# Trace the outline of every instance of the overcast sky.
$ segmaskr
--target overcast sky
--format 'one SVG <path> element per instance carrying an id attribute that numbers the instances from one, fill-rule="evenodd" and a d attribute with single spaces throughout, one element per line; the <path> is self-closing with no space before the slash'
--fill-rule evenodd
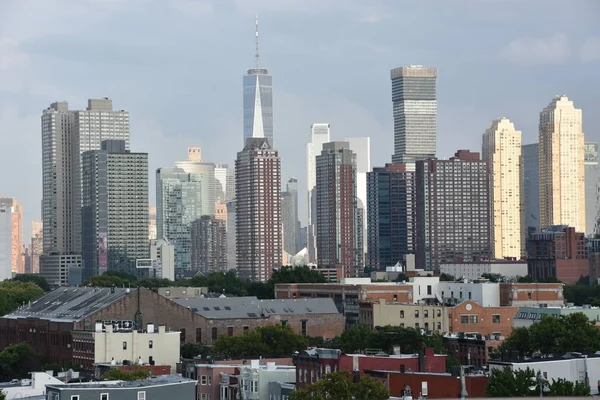
<path id="1" fill-rule="evenodd" d="M 306 213 L 305 145 L 312 122 L 331 122 L 333 139 L 355 136 L 371 136 L 373 167 L 390 161 L 393 149 L 390 68 L 414 64 L 438 66 L 438 157 L 450 157 L 459 147 L 480 151 L 481 135 L 495 117 L 506 116 L 523 132 L 523 143 L 536 142 L 539 112 L 556 94 L 567 94 L 584 113 L 584 132 L 588 141 L 600 141 L 600 0 L 129 0 L 0 0 L 0 196 L 14 196 L 25 206 L 25 232 L 29 235 L 30 220 L 40 218 L 41 182 L 41 111 L 54 101 L 67 100 L 73 109 L 85 109 L 88 98 L 111 97 L 115 108 L 131 111 L 131 150 L 149 153 L 151 192 L 150 204 L 154 204 L 154 170 L 186 158 L 186 147 L 201 146 L 204 160 L 231 164 L 242 145 L 242 77 L 254 62 L 254 14 L 260 15 L 261 64 L 272 73 L 274 84 L 274 141 L 282 156 L 282 182 L 293 176 L 299 178 L 300 214 L 304 225 Z"/>

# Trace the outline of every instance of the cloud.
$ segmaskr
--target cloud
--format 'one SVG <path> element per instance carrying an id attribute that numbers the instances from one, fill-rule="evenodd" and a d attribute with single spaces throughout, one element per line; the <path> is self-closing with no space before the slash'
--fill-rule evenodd
<path id="1" fill-rule="evenodd" d="M 559 64 L 570 56 L 569 40 L 565 34 L 556 34 L 549 37 L 524 37 L 516 39 L 509 43 L 502 51 L 502 55 L 506 61 L 514 64 L 526 66 Z"/>
<path id="2" fill-rule="evenodd" d="M 172 7 L 188 17 L 197 18 L 203 18 L 207 17 L 212 14 L 214 10 L 213 7 L 212 2 L 204 0 L 174 0 L 171 4 Z"/>
<path id="3" fill-rule="evenodd" d="M 587 62 L 595 61 L 600 59 L 600 37 L 589 37 L 583 45 L 580 50 L 580 54 L 582 61 Z"/>

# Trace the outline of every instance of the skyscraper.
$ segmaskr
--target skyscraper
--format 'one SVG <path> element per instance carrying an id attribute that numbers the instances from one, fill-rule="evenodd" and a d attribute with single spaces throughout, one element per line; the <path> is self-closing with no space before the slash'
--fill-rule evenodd
<path id="1" fill-rule="evenodd" d="M 584 158 L 585 182 L 585 191 L 586 235 L 593 235 L 600 232 L 599 219 L 600 221 L 600 168 L 598 156 L 598 143 L 589 142 L 585 143 Z"/>
<path id="2" fill-rule="evenodd" d="M 105 98 L 88 100 L 88 107 L 84 110 L 69 110 L 67 101 L 52 103 L 42 114 L 42 156 L 43 194 L 42 209 L 44 253 L 46 257 L 40 258 L 40 263 L 48 262 L 46 274 L 53 282 L 62 284 L 69 282 L 67 278 L 57 275 L 72 266 L 76 268 L 81 264 L 80 256 L 82 248 L 81 209 L 82 201 L 81 156 L 85 151 L 100 150 L 102 141 L 112 139 L 125 141 L 126 150 L 129 150 L 129 114 L 125 110 L 112 110 L 112 100 Z"/>
<path id="3" fill-rule="evenodd" d="M 521 137 L 521 132 L 516 130 L 513 123 L 508 118 L 501 118 L 492 122 L 491 126 L 484 133 L 482 139 L 482 160 L 487 161 L 490 174 L 491 228 L 492 257 L 496 259 L 512 258 L 519 259 L 525 255 L 525 229 L 523 188 L 522 184 L 523 172 Z"/>
<path id="4" fill-rule="evenodd" d="M 489 260 L 491 256 L 490 233 L 490 225 L 489 178 L 487 162 L 480 160 L 479 153 L 473 153 L 467 150 L 460 150 L 450 160 L 425 160 L 417 161 L 415 178 L 416 188 L 416 265 L 417 269 L 437 270 L 441 263 L 471 261 Z"/>
<path id="5" fill-rule="evenodd" d="M 415 254 L 415 172 L 407 170 L 405 164 L 386 164 L 385 168 L 375 168 L 367 174 L 367 199 L 368 207 L 367 224 L 368 228 L 367 243 L 368 251 L 367 266 L 379 269 L 394 265 L 403 259 L 405 254 Z"/>
<path id="6" fill-rule="evenodd" d="M 104 140 L 102 144 L 102 149 L 85 152 L 82 157 L 82 228 L 83 236 L 82 251 L 84 280 L 102 274 L 109 269 L 113 269 L 131 272 L 135 271 L 137 260 L 149 259 L 148 226 L 148 153 L 132 153 L 127 150 L 125 140 Z"/>
<path id="7" fill-rule="evenodd" d="M 215 204 L 217 200 L 217 186 L 215 174 L 215 164 L 202 161 L 200 150 L 199 148 L 190 148 L 188 151 L 188 160 L 186 161 L 175 162 L 175 167 L 181 169 L 187 173 L 194 174 L 197 176 L 201 186 L 201 197 L 202 201 L 201 206 L 201 215 L 215 215 Z"/>
<path id="8" fill-rule="evenodd" d="M 298 203 L 297 180 L 296 178 L 290 178 L 286 185 L 286 191 L 281 193 L 281 207 L 283 231 L 283 247 L 285 252 L 291 256 L 293 256 L 300 250 L 298 247 L 300 224 L 298 218 Z"/>
<path id="9" fill-rule="evenodd" d="M 412 66 L 391 69 L 393 111 L 394 121 L 394 153 L 392 157 L 392 163 L 398 163 L 413 164 L 418 160 L 433 158 L 436 153 L 436 125 L 437 111 L 436 88 L 437 69 L 433 67 Z"/>
<path id="10" fill-rule="evenodd" d="M 204 215 L 191 223 L 191 257 L 192 269 L 200 271 L 205 274 L 216 272 L 227 272 L 227 244 L 226 221 L 217 219 L 213 216 L 208 216 Z"/>
<path id="11" fill-rule="evenodd" d="M 565 96 L 557 96 L 551 102 L 540 114 L 539 135 L 540 200 L 540 228 L 556 225 L 567 225 L 575 228 L 576 232 L 586 232 L 585 215 L 584 138 L 582 130 L 582 111 L 575 108 L 574 104 Z"/>
<path id="12" fill-rule="evenodd" d="M 225 203 L 234 199 L 235 195 L 235 172 L 234 168 L 230 168 L 227 164 L 215 164 L 214 174 L 215 172 L 216 197 L 216 201 L 219 202 Z"/>
<path id="13" fill-rule="evenodd" d="M 247 138 L 266 138 L 271 146 L 273 146 L 273 105 L 272 82 L 272 76 L 268 74 L 268 70 L 260 66 L 258 34 L 258 20 L 256 20 L 255 41 L 255 66 L 247 71 L 247 73 L 243 78 L 243 114 L 244 146 Z"/>
<path id="14" fill-rule="evenodd" d="M 39 273 L 39 258 L 43 253 L 43 228 L 42 221 L 38 220 L 33 220 L 31 226 L 31 241 L 29 254 L 30 260 L 29 270 L 26 271 L 26 273 Z"/>
<path id="15" fill-rule="evenodd" d="M 362 254 L 362 227 L 358 223 L 358 212 L 356 190 L 356 155 L 352 151 L 348 142 L 332 142 L 324 144 L 320 155 L 316 157 L 316 220 L 318 264 L 323 267 L 341 268 L 342 276 L 337 278 L 357 276 L 357 267 L 361 266 Z"/>
<path id="16" fill-rule="evenodd" d="M 202 216 L 203 202 L 201 179 L 199 175 L 187 172 L 180 168 L 160 168 L 156 171 L 157 239 L 166 239 L 174 246 L 175 258 L 175 270 L 176 276 L 180 276 L 186 271 L 191 270 L 191 223 Z"/>
<path id="17" fill-rule="evenodd" d="M 539 231 L 540 225 L 540 196 L 539 173 L 539 147 L 538 143 L 535 143 L 522 146 L 523 166 L 524 176 L 523 180 L 524 194 L 524 209 L 526 232 L 527 234 Z"/>
<path id="18" fill-rule="evenodd" d="M 10 232 L 10 236 L 6 236 L 2 239 L 0 241 L 4 241 L 4 244 L 0 244 L 0 246 L 5 246 L 10 245 L 10 251 L 7 255 L 10 265 L 10 270 L 15 273 L 24 273 L 24 260 L 22 256 L 23 245 L 22 240 L 22 227 L 23 209 L 19 202 L 14 198 L 0 198 L 0 207 L 5 211 L 0 211 L 4 214 L 4 218 L 10 217 L 10 230 L 5 230 L 4 235 L 8 232 Z"/>
<path id="19" fill-rule="evenodd" d="M 238 153 L 235 165 L 236 187 L 236 245 L 237 271 L 240 276 L 251 281 L 265 282 L 270 279 L 273 269 L 282 266 L 282 235 L 280 193 L 281 184 L 280 171 L 280 159 L 277 150 L 273 149 L 266 138 L 248 138 L 245 147 Z"/>
<path id="20" fill-rule="evenodd" d="M 316 214 L 316 194 L 314 190 L 316 185 L 316 156 L 320 155 L 323 148 L 323 144 L 330 142 L 330 123 L 315 123 L 311 125 L 309 139 L 307 143 L 307 193 L 308 209 L 307 232 L 307 246 L 310 262 L 316 262 L 317 257 L 316 238 L 316 218 L 312 216 Z"/>
<path id="21" fill-rule="evenodd" d="M 366 219 L 368 214 L 367 189 L 367 173 L 371 171 L 370 144 L 370 137 L 357 137 L 353 138 L 345 138 L 344 141 L 348 142 L 352 151 L 356 154 L 357 164 L 356 182 L 357 188 L 357 196 L 358 206 L 362 214 L 362 218 Z M 363 241 L 364 247 L 363 251 L 366 252 L 367 236 L 367 224 L 363 224 Z"/>

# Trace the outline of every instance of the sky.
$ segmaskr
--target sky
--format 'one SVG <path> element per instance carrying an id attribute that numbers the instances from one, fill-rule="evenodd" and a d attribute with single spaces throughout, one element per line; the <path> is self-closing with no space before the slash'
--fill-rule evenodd
<path id="1" fill-rule="evenodd" d="M 274 143 L 282 158 L 282 185 L 292 176 L 298 178 L 301 223 L 306 219 L 306 143 L 311 122 L 331 122 L 332 139 L 370 135 L 373 167 L 392 161 L 393 135 L 390 69 L 406 65 L 425 65 L 438 67 L 438 157 L 451 157 L 457 149 L 481 150 L 481 135 L 496 117 L 508 117 L 523 134 L 523 144 L 537 141 L 539 112 L 558 94 L 568 95 L 583 112 L 585 141 L 600 141 L 600 0 L 151 0 L 0 0 L 0 196 L 16 197 L 24 206 L 24 230 L 28 238 L 31 219 L 40 219 L 41 183 L 41 113 L 51 102 L 66 100 L 72 109 L 85 109 L 88 98 L 111 97 L 115 108 L 130 110 L 132 151 L 149 153 L 150 175 L 150 204 L 155 204 L 155 170 L 187 157 L 187 147 L 201 146 L 204 161 L 231 164 L 243 146 L 242 113 L 242 77 L 254 64 L 254 15 L 259 14 L 261 65 L 274 76 Z"/>

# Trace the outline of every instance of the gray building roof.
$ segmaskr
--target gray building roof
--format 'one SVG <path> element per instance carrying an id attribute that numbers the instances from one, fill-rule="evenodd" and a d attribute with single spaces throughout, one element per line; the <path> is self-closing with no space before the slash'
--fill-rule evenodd
<path id="1" fill-rule="evenodd" d="M 52 388 L 57 390 L 74 389 L 87 389 L 110 388 L 116 389 L 123 388 L 149 387 L 156 386 L 177 384 L 184 383 L 192 383 L 196 385 L 197 381 L 175 375 L 162 375 L 148 379 L 129 381 L 115 381 L 99 382 L 77 383 L 70 383 L 59 385 L 47 385 L 48 388 Z"/>
<path id="2" fill-rule="evenodd" d="M 10 314 L 8 314 L 3 318 L 37 318 L 47 320 L 62 322 L 75 322 L 86 318 L 115 302 L 120 300 L 136 289 L 115 288 L 75 287 L 68 288 L 59 288 L 41 297 L 35 301 L 26 304 Z"/>
<path id="3" fill-rule="evenodd" d="M 209 319 L 229 319 L 256 318 L 267 317 L 271 315 L 330 314 L 340 314 L 331 298 L 288 299 L 260 300 L 255 297 L 229 297 L 227 298 L 183 298 L 171 299 L 175 302 L 180 305 L 191 309 L 198 314 Z"/>

